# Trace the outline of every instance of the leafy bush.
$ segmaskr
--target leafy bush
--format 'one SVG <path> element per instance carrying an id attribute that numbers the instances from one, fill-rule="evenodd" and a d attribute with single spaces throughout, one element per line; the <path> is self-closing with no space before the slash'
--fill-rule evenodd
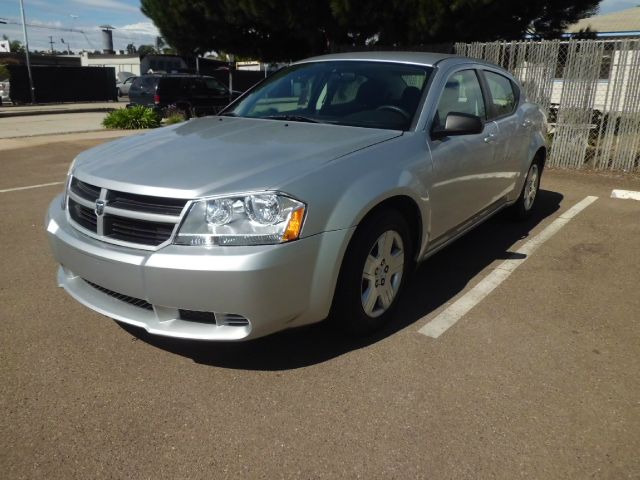
<path id="1" fill-rule="evenodd" d="M 153 109 L 142 106 L 135 106 L 131 108 L 119 109 L 109 113 L 102 122 L 103 126 L 107 128 L 120 129 L 137 129 L 156 128 L 160 126 L 161 122 L 161 118 Z"/>
<path id="2" fill-rule="evenodd" d="M 165 125 L 170 125 L 178 123 L 180 123 L 186 120 L 184 115 L 179 113 L 175 113 L 166 117 L 165 121 Z"/>

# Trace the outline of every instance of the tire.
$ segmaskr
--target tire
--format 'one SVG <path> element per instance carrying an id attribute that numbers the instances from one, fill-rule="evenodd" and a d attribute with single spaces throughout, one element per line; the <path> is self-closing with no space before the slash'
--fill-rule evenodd
<path id="1" fill-rule="evenodd" d="M 195 116 L 194 113 L 193 108 L 188 105 L 182 105 L 178 107 L 178 109 L 182 114 L 184 116 L 185 120 L 188 120 Z"/>
<path id="2" fill-rule="evenodd" d="M 402 291 L 413 264 L 413 248 L 409 227 L 403 216 L 395 210 L 382 210 L 370 217 L 357 229 L 345 255 L 335 294 L 331 317 L 335 324 L 344 331 L 353 336 L 366 336 L 380 329 L 392 321 Z"/>
<path id="3" fill-rule="evenodd" d="M 524 220 L 530 217 L 534 210 L 535 204 L 538 194 L 542 172 L 543 171 L 542 164 L 538 159 L 534 159 L 528 170 L 522 190 L 518 199 L 515 204 L 511 207 L 514 219 L 517 220 Z"/>

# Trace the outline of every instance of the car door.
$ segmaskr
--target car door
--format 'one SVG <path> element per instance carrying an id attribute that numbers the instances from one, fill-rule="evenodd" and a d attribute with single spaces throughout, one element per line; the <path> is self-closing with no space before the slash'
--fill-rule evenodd
<path id="1" fill-rule="evenodd" d="M 496 71 L 484 68 L 481 73 L 486 88 L 489 118 L 495 122 L 498 128 L 498 134 L 496 138 L 496 169 L 495 173 L 496 187 L 494 201 L 506 195 L 516 187 L 517 179 L 523 164 L 522 155 L 526 155 L 526 150 L 528 145 L 526 133 L 527 125 L 518 118 L 517 111 L 520 93 L 519 89 L 512 80 Z"/>
<path id="2" fill-rule="evenodd" d="M 487 119 L 487 108 L 478 73 L 475 69 L 466 68 L 456 71 L 449 76 L 440 96 L 430 130 L 444 124 L 447 114 L 454 112 L 475 115 L 484 120 L 484 130 L 479 134 L 453 136 L 436 139 L 429 137 L 429 144 L 433 165 L 433 179 L 430 190 L 431 216 L 431 237 L 434 241 L 439 238 L 445 240 L 463 228 L 491 205 L 495 187 L 490 178 L 495 169 L 495 160 L 496 140 L 498 132 L 496 124 Z"/>
<path id="3" fill-rule="evenodd" d="M 216 113 L 229 103 L 230 99 L 230 95 L 227 88 L 213 77 L 205 77 L 202 79 L 204 88 L 206 104 L 210 113 Z"/>

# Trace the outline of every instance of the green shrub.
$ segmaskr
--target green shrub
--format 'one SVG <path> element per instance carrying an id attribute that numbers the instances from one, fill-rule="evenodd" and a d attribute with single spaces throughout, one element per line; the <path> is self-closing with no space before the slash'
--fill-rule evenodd
<path id="1" fill-rule="evenodd" d="M 137 129 L 156 128 L 160 126 L 161 122 L 161 118 L 153 109 L 142 106 L 133 106 L 135 107 L 119 109 L 109 113 L 102 122 L 103 126 L 107 128 L 118 129 Z"/>
<path id="2" fill-rule="evenodd" d="M 185 116 L 182 114 L 178 113 L 174 113 L 166 117 L 165 121 L 165 125 L 170 125 L 178 123 L 185 121 Z"/>

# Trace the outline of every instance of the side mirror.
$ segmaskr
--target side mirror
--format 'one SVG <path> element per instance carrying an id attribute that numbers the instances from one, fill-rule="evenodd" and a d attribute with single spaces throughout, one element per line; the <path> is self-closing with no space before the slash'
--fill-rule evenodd
<path id="1" fill-rule="evenodd" d="M 447 115 L 444 128 L 440 127 L 435 128 L 432 132 L 432 139 L 438 139 L 450 136 L 454 136 L 478 134 L 482 133 L 484 126 L 481 118 L 477 116 L 473 115 L 455 112 L 452 112 Z"/>

